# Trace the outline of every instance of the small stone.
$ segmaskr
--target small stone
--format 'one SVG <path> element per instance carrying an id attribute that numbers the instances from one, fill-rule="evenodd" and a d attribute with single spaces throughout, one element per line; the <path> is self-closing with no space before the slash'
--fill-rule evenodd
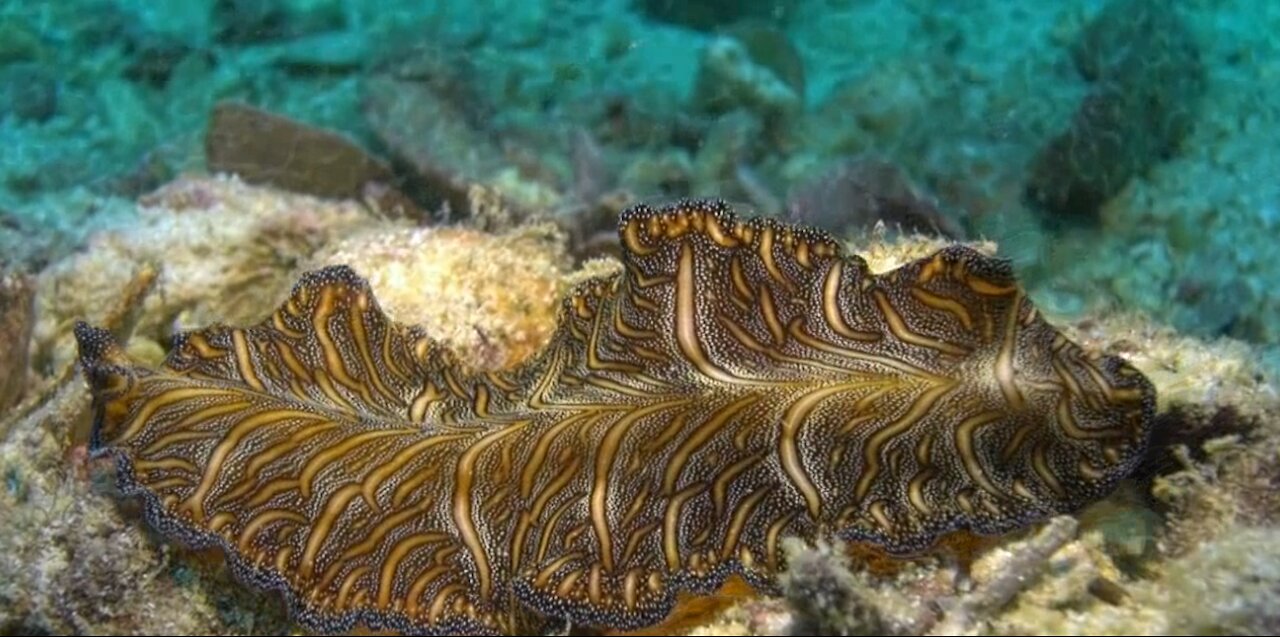
<path id="1" fill-rule="evenodd" d="M 388 166 L 343 136 L 240 103 L 222 102 L 215 107 L 206 139 L 206 155 L 210 171 L 236 173 L 248 183 L 267 184 L 292 191 L 324 197 L 351 199 L 363 197 L 368 182 L 390 183 L 394 178 Z"/>

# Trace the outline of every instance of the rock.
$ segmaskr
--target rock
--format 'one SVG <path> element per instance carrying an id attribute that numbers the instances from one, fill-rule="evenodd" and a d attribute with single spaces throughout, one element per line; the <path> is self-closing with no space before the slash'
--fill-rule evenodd
<path id="1" fill-rule="evenodd" d="M 788 115 L 799 110 L 802 103 L 801 96 L 769 67 L 753 59 L 748 49 L 739 40 L 729 37 L 717 37 L 704 49 L 695 85 L 693 100 L 698 107 L 713 114 L 723 113 L 739 108 L 745 108 L 763 117 Z"/>
<path id="2" fill-rule="evenodd" d="M 206 155 L 209 171 L 235 173 L 249 183 L 266 184 L 292 191 L 324 197 L 350 199 L 363 197 L 368 182 L 392 183 L 395 177 L 386 163 L 368 153 L 346 137 L 240 103 L 223 101 L 215 107 L 206 139 Z"/>
<path id="3" fill-rule="evenodd" d="M 1079 73 L 1095 83 L 1077 111 L 1069 128 L 1048 142 L 1034 158 L 1026 191 L 1030 203 L 1056 217 L 1093 219 L 1101 206 L 1134 178 L 1174 153 L 1194 122 L 1195 103 L 1206 88 L 1205 73 L 1193 35 L 1174 10 L 1157 0 L 1118 0 L 1107 5 L 1086 28 L 1072 50 Z"/>
<path id="4" fill-rule="evenodd" d="M 409 194 L 432 210 L 446 203 L 454 213 L 466 213 L 470 207 L 468 192 L 471 186 L 492 176 L 504 165 L 501 152 L 493 140 L 473 126 L 464 112 L 423 82 L 403 80 L 390 76 L 379 76 L 367 82 L 364 106 L 366 120 L 381 143 L 389 150 L 396 162 L 404 166 Z"/>
<path id="5" fill-rule="evenodd" d="M 775 76 L 789 86 L 802 101 L 806 94 L 806 81 L 803 57 L 784 31 L 768 21 L 750 20 L 733 25 L 725 30 L 726 34 L 735 39 L 743 45 L 754 62 L 771 70 Z"/>
<path id="6" fill-rule="evenodd" d="M 31 339 L 34 318 L 33 313 L 34 287 L 30 279 L 21 275 L 10 274 L 0 276 L 0 411 L 5 410 L 21 397 L 27 380 L 29 343 Z"/>

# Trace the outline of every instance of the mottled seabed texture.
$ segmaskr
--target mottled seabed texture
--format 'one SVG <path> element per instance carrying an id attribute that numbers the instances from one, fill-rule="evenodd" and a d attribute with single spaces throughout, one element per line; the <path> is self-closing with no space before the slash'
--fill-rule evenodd
<path id="1" fill-rule="evenodd" d="M 1274 236 L 1280 231 L 1280 92 L 1280 9 L 1274 3 L 1123 0 L 1058 3 L 666 0 L 433 2 L 70 0 L 0 6 L 0 633 L 259 634 L 344 632 L 546 634 L 1272 634 L 1280 630 L 1280 463 L 1280 297 Z"/>

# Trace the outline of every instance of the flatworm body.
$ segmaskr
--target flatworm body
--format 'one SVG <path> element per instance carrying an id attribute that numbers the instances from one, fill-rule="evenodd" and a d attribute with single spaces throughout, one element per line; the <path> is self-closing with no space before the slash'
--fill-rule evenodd
<path id="1" fill-rule="evenodd" d="M 1015 282 L 1007 263 L 958 246 L 878 276 L 822 233 L 763 220 L 739 220 L 721 203 L 687 201 L 659 210 L 640 205 L 621 216 L 624 272 L 583 284 L 563 301 L 558 329 L 542 353 L 512 372 L 466 373 L 436 341 L 383 315 L 366 282 L 339 265 L 305 275 L 282 306 L 256 327 L 215 326 L 181 335 L 162 368 L 146 369 L 129 360 L 105 331 L 80 324 L 75 331 L 96 407 L 93 450 L 114 455 L 125 492 L 142 496 L 150 523 L 187 544 L 220 546 L 241 578 L 284 592 L 300 622 L 314 631 L 343 631 L 358 623 L 410 632 L 508 633 L 535 630 L 544 617 L 625 629 L 659 622 L 681 591 L 711 591 L 735 571 L 767 592 L 781 564 L 780 538 L 833 536 L 877 542 L 892 552 L 915 552 L 952 529 L 997 534 L 1101 497 L 1132 469 L 1147 444 L 1156 399 L 1149 381 L 1120 358 L 1085 354 L 1041 318 Z"/>

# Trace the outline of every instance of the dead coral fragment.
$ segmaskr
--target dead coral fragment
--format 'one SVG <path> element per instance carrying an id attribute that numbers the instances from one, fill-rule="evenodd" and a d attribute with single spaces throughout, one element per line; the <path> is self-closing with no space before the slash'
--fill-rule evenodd
<path id="1" fill-rule="evenodd" d="M 1010 602 L 1043 572 L 1051 556 L 1073 538 L 1078 527 L 1078 522 L 1070 516 L 1060 516 L 1053 519 L 1032 538 L 1011 548 L 1011 555 L 997 576 L 958 600 L 946 613 L 945 617 L 929 631 L 928 635 L 952 635 L 969 633 L 989 619 L 998 611 Z"/>
<path id="2" fill-rule="evenodd" d="M 899 594 L 878 587 L 865 571 L 851 571 L 841 543 L 820 542 L 811 550 L 796 538 L 787 538 L 782 545 L 788 556 L 788 569 L 780 578 L 780 586 L 793 611 L 789 635 L 891 635 L 910 634 L 901 618 L 895 617 L 893 611 L 907 606 L 909 602 Z"/>

